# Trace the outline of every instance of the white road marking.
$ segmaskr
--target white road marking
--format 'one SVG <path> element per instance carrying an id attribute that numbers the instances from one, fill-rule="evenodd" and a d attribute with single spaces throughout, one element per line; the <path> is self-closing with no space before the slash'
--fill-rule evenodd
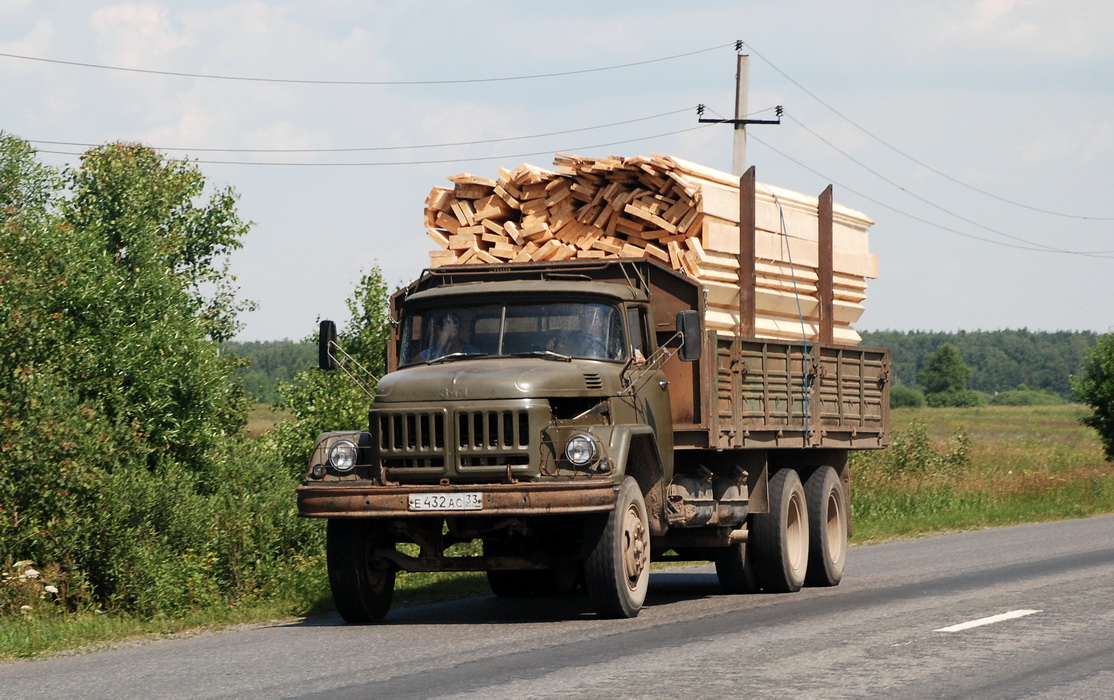
<path id="1" fill-rule="evenodd" d="M 941 632 L 953 632 L 960 631 L 980 626 L 992 624 L 1003 621 L 1022 617 L 1041 612 L 1041 610 L 1021 609 L 997 615 L 974 620 L 938 629 L 934 631 Z"/>

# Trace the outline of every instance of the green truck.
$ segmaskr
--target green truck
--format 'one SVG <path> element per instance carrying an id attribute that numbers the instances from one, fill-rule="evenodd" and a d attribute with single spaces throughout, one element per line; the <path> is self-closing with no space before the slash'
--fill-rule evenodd
<path id="1" fill-rule="evenodd" d="M 888 443 L 890 357 L 884 350 L 820 342 L 766 340 L 702 328 L 706 297 L 700 282 L 652 260 L 603 259 L 494 265 L 464 265 L 431 269 L 392 297 L 388 373 L 378 382 L 366 429 L 320 435 L 297 493 L 301 516 L 327 519 L 327 567 L 338 613 L 349 623 L 373 623 L 388 614 L 397 571 L 484 571 L 495 594 L 506 597 L 558 595 L 583 587 L 599 617 L 636 617 L 646 597 L 651 560 L 712 561 L 725 593 L 798 591 L 802 585 L 833 586 L 842 578 L 850 529 L 848 456 L 851 449 L 880 449 Z M 332 323 L 322 322 L 321 367 L 328 370 L 345 363 Z M 451 546 L 481 540 L 482 554 L 454 555 Z"/>

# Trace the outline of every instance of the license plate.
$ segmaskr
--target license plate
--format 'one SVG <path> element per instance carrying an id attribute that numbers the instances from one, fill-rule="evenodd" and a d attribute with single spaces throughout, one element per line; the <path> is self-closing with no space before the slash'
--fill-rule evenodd
<path id="1" fill-rule="evenodd" d="M 482 492 L 460 492 L 452 493 L 408 494 L 409 511 L 449 511 L 472 510 L 483 510 Z"/>

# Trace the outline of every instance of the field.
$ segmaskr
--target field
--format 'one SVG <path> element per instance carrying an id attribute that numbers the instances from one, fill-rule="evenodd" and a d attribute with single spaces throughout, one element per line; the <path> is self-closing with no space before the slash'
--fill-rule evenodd
<path id="1" fill-rule="evenodd" d="M 1081 517 L 1114 511 L 1114 465 L 1105 462 L 1096 433 L 1079 422 L 1088 409 L 1077 405 L 1034 407 L 989 407 L 958 409 L 897 409 L 892 412 L 894 443 L 884 452 L 855 454 L 852 464 L 852 507 L 855 543 L 937 532 Z"/>
<path id="2" fill-rule="evenodd" d="M 1078 423 L 1088 410 L 1078 405 L 1034 407 L 988 407 L 965 409 L 899 409 L 893 411 L 893 444 L 886 450 L 853 455 L 852 488 L 853 544 L 940 532 L 1082 517 L 1114 511 L 1114 465 L 1104 461 L 1096 433 Z M 192 613 L 184 619 L 143 619 L 101 614 L 53 615 L 35 619 L 9 620 L 0 627 L 0 658 L 24 657 L 147 635 L 163 635 L 211 626 L 269 620 L 325 612 L 330 604 L 323 557 L 307 552 L 301 555 L 295 568 L 303 573 L 285 599 L 249 609 L 224 607 Z M 399 575 L 396 606 L 489 594 L 483 574 L 404 574 Z M 256 433 L 284 417 L 259 407 L 248 431 Z"/>

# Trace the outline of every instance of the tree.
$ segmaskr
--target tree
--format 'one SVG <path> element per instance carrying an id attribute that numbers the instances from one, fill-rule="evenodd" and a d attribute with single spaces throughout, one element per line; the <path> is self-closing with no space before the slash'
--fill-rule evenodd
<path id="1" fill-rule="evenodd" d="M 973 372 L 972 368 L 965 364 L 961 354 L 955 346 L 949 343 L 944 343 L 937 350 L 918 374 L 918 380 L 925 389 L 925 400 L 929 406 L 974 406 L 986 404 L 987 398 L 978 392 L 972 391 L 967 388 Z"/>
<path id="2" fill-rule="evenodd" d="M 87 151 L 77 169 L 58 172 L 39 163 L 25 142 L 0 134 L 0 354 L 4 359 L 0 380 L 0 562 L 30 559 L 65 572 L 63 593 L 93 604 L 153 611 L 173 609 L 247 581 L 245 570 L 264 557 L 251 558 L 226 543 L 237 539 L 229 533 L 264 507 L 254 462 L 230 468 L 230 451 L 245 420 L 247 400 L 232 374 L 232 360 L 219 354 L 215 340 L 231 332 L 241 303 L 223 293 L 212 294 L 224 269 L 217 259 L 236 246 L 247 227 L 235 214 L 233 192 L 222 189 L 204 200 L 205 180 L 192 164 L 166 160 L 147 147 L 116 143 Z M 250 483 L 253 512 L 241 514 L 244 494 L 233 489 Z M 285 488 L 283 512 L 289 513 L 289 485 L 272 483 L 272 493 Z"/>
<path id="3" fill-rule="evenodd" d="M 962 356 L 958 349 L 950 343 L 944 343 L 937 350 L 918 374 L 918 379 L 927 394 L 965 390 L 974 371 L 964 363 Z"/>
<path id="4" fill-rule="evenodd" d="M 317 436 L 325 431 L 367 428 L 367 411 L 374 398 L 369 392 L 373 390 L 376 379 L 386 372 L 386 347 L 389 337 L 389 294 L 380 270 L 376 267 L 363 276 L 347 303 L 350 317 L 338 333 L 338 344 L 343 352 L 342 362 L 346 370 L 326 372 L 316 368 L 299 371 L 291 382 L 279 386 L 281 400 L 277 406 L 290 410 L 296 418 L 280 424 L 268 434 L 267 439 L 293 475 L 302 476 Z M 317 333 L 307 338 L 317 348 Z"/>
<path id="5" fill-rule="evenodd" d="M 1079 399 L 1093 410 L 1092 414 L 1083 419 L 1083 423 L 1098 431 L 1107 461 L 1114 461 L 1114 332 L 1098 338 L 1094 346 L 1090 349 L 1080 374 L 1071 376 L 1072 387 Z"/>

